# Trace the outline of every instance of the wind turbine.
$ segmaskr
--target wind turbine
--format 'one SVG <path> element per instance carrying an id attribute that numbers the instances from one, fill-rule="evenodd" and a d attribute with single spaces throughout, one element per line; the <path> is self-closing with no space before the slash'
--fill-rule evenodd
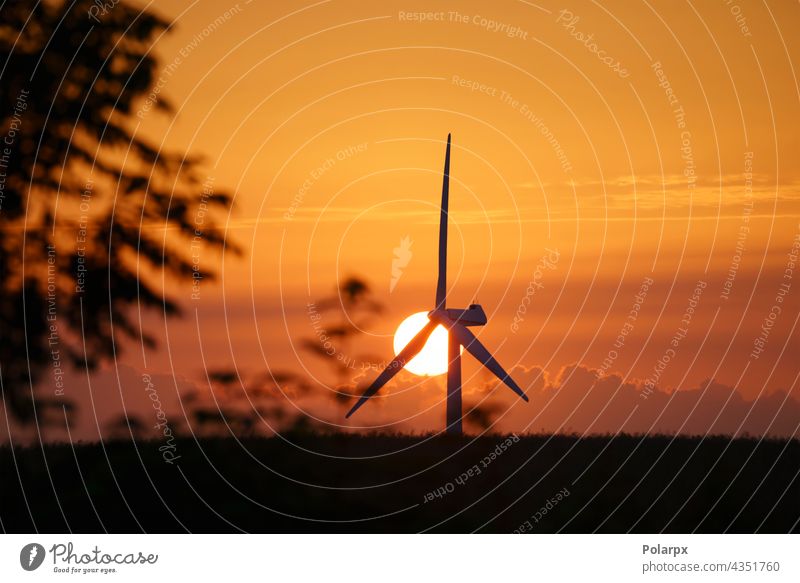
<path id="1" fill-rule="evenodd" d="M 415 356 L 422 350 L 431 334 L 439 324 L 448 329 L 448 354 L 446 420 L 446 432 L 452 434 L 462 434 L 461 355 L 461 345 L 505 384 L 527 402 L 529 399 L 497 361 L 468 328 L 472 326 L 484 326 L 488 321 L 482 306 L 473 303 L 466 309 L 446 308 L 446 269 L 451 135 L 448 134 L 444 167 L 439 237 L 438 278 L 434 309 L 428 313 L 428 322 L 382 371 L 346 415 L 347 419 L 393 377 Z"/>

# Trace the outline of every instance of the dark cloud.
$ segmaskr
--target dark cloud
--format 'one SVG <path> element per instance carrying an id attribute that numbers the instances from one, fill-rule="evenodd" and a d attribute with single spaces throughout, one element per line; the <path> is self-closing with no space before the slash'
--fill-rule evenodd
<path id="1" fill-rule="evenodd" d="M 603 376 L 596 370 L 577 363 L 563 368 L 552 378 L 539 367 L 516 367 L 510 372 L 520 385 L 526 388 L 531 400 L 530 408 L 515 407 L 501 421 L 503 429 L 549 432 L 568 432 L 604 434 L 617 432 L 701 435 L 709 434 L 789 436 L 797 435 L 800 418 L 800 401 L 785 391 L 773 391 L 748 401 L 737 388 L 707 380 L 692 388 L 668 391 L 658 388 L 648 393 L 640 379 L 625 380 L 617 373 Z M 494 381 L 486 385 L 484 390 L 501 390 Z"/>

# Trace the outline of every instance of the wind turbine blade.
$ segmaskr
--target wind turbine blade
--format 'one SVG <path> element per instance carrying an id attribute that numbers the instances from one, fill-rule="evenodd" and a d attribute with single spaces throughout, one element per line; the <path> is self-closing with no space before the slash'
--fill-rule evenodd
<path id="1" fill-rule="evenodd" d="M 447 249 L 448 214 L 449 198 L 449 184 L 450 162 L 451 134 L 448 134 L 443 179 L 441 208 L 439 237 L 438 278 L 436 294 L 436 309 L 444 309 L 446 298 L 446 279 Z"/>
<path id="2" fill-rule="evenodd" d="M 348 418 L 354 413 L 371 397 L 384 385 L 392 378 L 415 356 L 421 351 L 429 337 L 438 324 L 430 320 L 422 329 L 384 369 L 381 373 L 364 392 L 358 401 L 344 417 Z"/>
<path id="3" fill-rule="evenodd" d="M 449 330 L 470 353 L 504 383 L 527 402 L 529 400 L 522 390 L 483 345 L 469 329 L 455 321 Z"/>

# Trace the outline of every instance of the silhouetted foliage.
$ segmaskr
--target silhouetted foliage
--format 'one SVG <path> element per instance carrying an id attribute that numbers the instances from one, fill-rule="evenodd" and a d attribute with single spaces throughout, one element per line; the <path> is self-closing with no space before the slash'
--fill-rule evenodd
<path id="1" fill-rule="evenodd" d="M 353 316 L 360 313 L 380 313 L 384 310 L 383 306 L 372 298 L 372 291 L 370 285 L 364 280 L 357 276 L 350 275 L 339 284 L 336 297 L 326 298 L 317 303 L 319 308 L 323 310 L 338 309 L 352 313 Z"/>
<path id="2" fill-rule="evenodd" d="M 308 395 L 312 387 L 299 375 L 286 371 L 276 371 L 249 376 L 233 369 L 217 369 L 208 372 L 208 392 L 199 390 L 186 393 L 182 396 L 183 404 L 187 408 L 193 424 L 192 431 L 204 435 L 230 435 L 244 436 L 263 435 L 293 429 L 304 415 L 291 405 L 289 401 Z"/>
<path id="3" fill-rule="evenodd" d="M 108 423 L 106 428 L 108 433 L 112 438 L 121 439 L 142 439 L 146 437 L 148 433 L 148 429 L 140 418 L 134 415 L 127 413 L 123 413 L 113 419 Z"/>
<path id="4" fill-rule="evenodd" d="M 235 370 L 223 369 L 218 370 L 208 371 L 209 380 L 210 380 L 221 385 L 229 385 L 234 383 L 239 378 Z"/>
<path id="5" fill-rule="evenodd" d="M 34 399 L 35 406 L 38 413 L 38 422 L 40 430 L 46 428 L 59 428 L 72 427 L 75 421 L 76 409 L 74 403 L 68 400 L 40 396 L 36 395 Z"/>
<path id="6" fill-rule="evenodd" d="M 357 385 L 352 385 L 342 384 L 335 387 L 334 398 L 338 403 L 339 405 L 351 407 L 354 401 L 363 391 L 365 387 Z"/>
<path id="7" fill-rule="evenodd" d="M 33 422 L 37 413 L 32 389 L 46 367 L 71 365 L 92 367 L 120 352 L 119 340 L 126 337 L 152 346 L 156 340 L 141 329 L 130 307 L 155 308 L 169 316 L 180 312 L 178 303 L 159 284 L 161 272 L 181 280 L 193 275 L 188 239 L 199 236 L 206 245 L 222 249 L 226 243 L 206 209 L 230 207 L 231 197 L 204 189 L 198 160 L 183 153 L 162 150 L 138 134 L 136 112 L 158 76 L 158 63 L 151 49 L 154 38 L 168 28 L 168 23 L 155 15 L 120 2 L 91 19 L 92 0 L 6 3 L 0 9 L 0 102 L 2 143 L 0 149 L 0 330 L 0 368 L 5 406 L 22 422 Z M 170 112 L 169 104 L 159 97 L 154 108 Z M 204 220 L 201 232 L 195 217 L 202 204 Z"/>
<path id="8" fill-rule="evenodd" d="M 482 432 L 490 429 L 498 415 L 503 412 L 504 407 L 496 403 L 485 402 L 483 403 L 470 404 L 466 403 L 464 409 L 465 412 L 463 420 L 468 429 L 475 429 Z"/>
<path id="9" fill-rule="evenodd" d="M 357 276 L 348 276 L 337 287 L 335 295 L 323 298 L 311 305 L 310 317 L 316 333 L 312 336 L 300 339 L 300 344 L 306 351 L 325 360 L 332 366 L 340 381 L 345 381 L 349 371 L 355 366 L 360 370 L 362 364 L 369 365 L 381 361 L 372 355 L 359 354 L 355 355 L 351 353 L 351 341 L 362 333 L 371 323 L 372 317 L 384 312 L 384 306 L 373 298 L 372 289 L 367 281 Z"/>

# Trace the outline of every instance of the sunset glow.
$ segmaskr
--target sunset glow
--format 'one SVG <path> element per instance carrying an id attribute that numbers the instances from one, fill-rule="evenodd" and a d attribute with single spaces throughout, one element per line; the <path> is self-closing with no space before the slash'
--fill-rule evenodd
<path id="1" fill-rule="evenodd" d="M 337 427 L 347 406 L 329 396 L 358 391 L 424 322 L 425 314 L 407 315 L 433 307 L 444 145 L 453 134 L 447 269 L 448 307 L 482 303 L 490 324 L 474 331 L 539 405 L 512 408 L 499 422 L 503 431 L 560 430 L 615 432 L 637 402 L 625 430 L 660 430 L 782 433 L 793 428 L 800 339 L 794 326 L 800 303 L 793 266 L 800 250 L 799 96 L 793 66 L 800 48 L 787 34 L 799 11 L 792 3 L 738 7 L 725 3 L 588 3 L 566 7 L 555 2 L 361 3 L 201 3 L 167 0 L 149 6 L 170 28 L 141 42 L 153 60 L 149 85 L 131 100 L 125 127 L 153 149 L 182 153 L 202 161 L 191 181 L 193 201 L 170 202 L 173 176 L 165 175 L 122 197 L 128 186 L 96 171 L 115 162 L 147 183 L 146 160 L 131 161 L 125 143 L 101 142 L 107 159 L 91 173 L 94 145 L 66 172 L 55 156 L 51 174 L 75 178 L 70 196 L 56 196 L 50 210 L 53 262 L 79 279 L 63 283 L 53 324 L 76 353 L 104 351 L 95 368 L 68 367 L 32 380 L 40 394 L 70 398 L 81 412 L 70 436 L 90 441 L 101 437 L 88 407 L 95 406 L 101 428 L 128 411 L 150 428 L 151 402 L 141 385 L 145 373 L 158 388 L 164 412 L 183 420 L 183 399 L 208 394 L 209 369 L 225 379 L 276 378 L 288 412 Z M 428 431 L 441 427 L 440 409 L 420 409 L 420 399 L 440 394 L 447 363 L 447 334 L 440 328 L 408 368 L 431 393 L 398 392 L 391 415 L 405 430 Z M 104 310 L 95 344 L 82 344 L 77 291 L 110 282 L 102 267 L 124 264 L 127 272 L 151 284 L 152 306 L 137 304 L 142 290 L 98 289 L 85 303 L 108 297 L 132 298 L 129 306 Z M 43 142 L 37 132 L 50 109 L 45 92 L 11 91 L 7 121 L 17 160 Z M 130 249 L 105 257 L 108 241 L 82 241 L 103 231 L 97 221 L 108 211 L 120 221 L 110 232 L 153 256 L 138 261 Z M 29 182 L 8 175 L 2 211 L 8 234 L 42 226 L 11 212 L 11 187 L 26 194 Z M 59 103 L 84 90 L 92 96 L 121 81 L 93 82 L 77 75 Z M 481 392 L 491 388 L 465 358 L 464 390 Z M 382 423 L 384 413 L 378 405 L 359 412 L 358 424 Z M 47 256 L 41 269 L 26 258 L 25 273 L 48 286 Z M 734 397 L 723 410 L 706 393 L 707 383 Z M 185 317 L 163 318 L 162 292 Z M 677 402 L 696 396 L 701 404 L 689 418 Z M 777 423 L 764 403 L 779 402 L 790 395 Z M 142 220 L 147 245 L 139 245 L 133 229 Z M 165 261 L 190 278 L 158 272 Z M 270 434 L 276 425 L 256 418 L 257 430 Z M 302 393 L 284 379 L 310 384 L 315 390 Z M 338 289 L 351 276 L 361 282 L 354 289 Z M 69 439 L 65 430 L 52 429 L 52 439 Z M 70 134 L 74 119 L 51 135 Z M 105 16 L 127 22 L 120 8 Z M 390 379 L 387 394 L 407 376 Z M 59 75 L 42 70 L 42 83 Z M 94 264 L 81 258 L 97 249 Z M 231 197 L 230 209 L 213 203 Z M 55 370 L 51 356 L 42 371 Z"/>

